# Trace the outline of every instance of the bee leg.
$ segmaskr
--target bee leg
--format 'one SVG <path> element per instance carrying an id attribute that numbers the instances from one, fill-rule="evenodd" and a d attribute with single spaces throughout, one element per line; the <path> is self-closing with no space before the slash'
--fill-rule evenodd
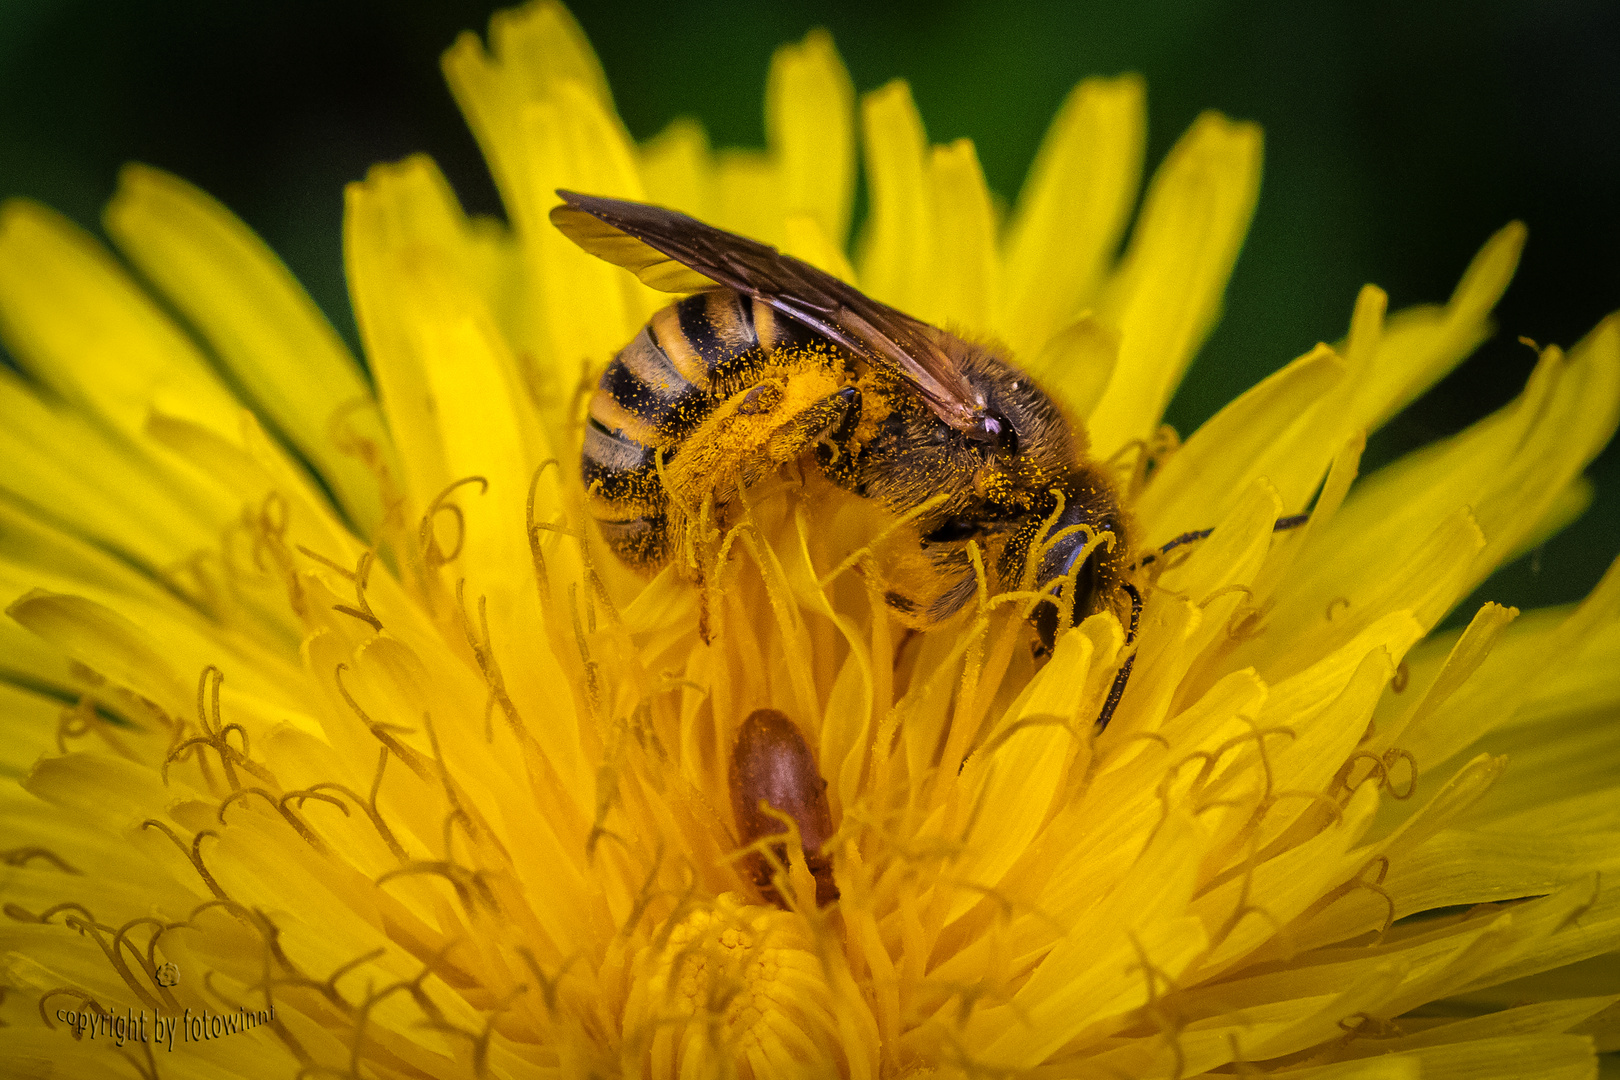
<path id="1" fill-rule="evenodd" d="M 817 442 L 816 453 L 818 463 L 829 478 L 844 487 L 852 487 L 855 479 L 856 456 L 850 446 L 850 440 L 860 421 L 862 410 L 862 400 L 859 389 L 853 385 L 842 388 L 823 402 L 833 406 L 834 417 Z"/>
<path id="2" fill-rule="evenodd" d="M 772 435 L 765 448 L 771 460 L 779 462 L 795 458 L 813 443 L 817 445 L 818 457 L 825 469 L 827 459 L 821 456 L 825 445 L 830 442 L 841 443 L 849 438 L 859 418 L 860 398 L 857 390 L 853 386 L 845 387 L 799 411 Z M 842 445 L 838 445 L 836 457 L 848 457 Z"/>
<path id="3" fill-rule="evenodd" d="M 1129 680 L 1134 664 L 1135 652 L 1127 657 L 1116 675 L 1101 711 L 1094 725 L 1094 731 L 1099 735 L 1106 728 L 1120 702 Z M 1135 642 L 1143 604 L 1141 595 L 1131 583 L 1125 582 L 1119 587 L 1129 595 L 1132 607 L 1129 624 L 1124 644 L 1128 647 Z"/>
<path id="4" fill-rule="evenodd" d="M 620 521 L 598 519 L 598 527 L 605 542 L 618 558 L 633 568 L 651 571 L 662 565 L 668 557 L 668 522 L 665 513 L 656 513 Z"/>

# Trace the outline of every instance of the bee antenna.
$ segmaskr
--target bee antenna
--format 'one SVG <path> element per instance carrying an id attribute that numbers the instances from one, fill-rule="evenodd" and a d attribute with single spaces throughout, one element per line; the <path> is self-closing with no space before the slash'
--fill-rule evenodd
<path id="1" fill-rule="evenodd" d="M 1146 566 L 1155 561 L 1157 557 L 1183 545 L 1205 539 L 1214 532 L 1213 527 L 1181 534 L 1161 546 L 1157 552 L 1148 554 L 1139 561 L 1138 566 Z M 1303 525 L 1311 519 L 1309 512 L 1277 518 L 1273 526 L 1273 532 L 1289 531 Z"/>
<path id="2" fill-rule="evenodd" d="M 1123 695 L 1134 665 L 1135 654 L 1131 653 L 1124 662 L 1114 678 L 1107 697 L 1094 726 L 1095 732 L 1100 735 L 1110 721 Z M 1144 601 L 1139 592 L 1130 582 L 1123 582 L 1120 587 L 1131 599 L 1131 615 L 1125 641 L 1127 647 L 1135 642 Z"/>
<path id="3" fill-rule="evenodd" d="M 1161 546 L 1158 553 L 1164 554 L 1178 547 L 1204 539 L 1213 533 L 1213 527 L 1184 533 Z"/>

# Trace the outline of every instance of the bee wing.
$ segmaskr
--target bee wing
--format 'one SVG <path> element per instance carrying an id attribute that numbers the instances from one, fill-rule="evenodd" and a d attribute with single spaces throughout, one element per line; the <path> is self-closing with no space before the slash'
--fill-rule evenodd
<path id="1" fill-rule="evenodd" d="M 870 362 L 891 368 L 906 378 L 940 419 L 956 429 L 972 432 L 981 422 L 983 406 L 929 325 L 870 298 L 831 275 L 767 245 L 709 226 L 684 214 L 656 206 L 559 190 L 563 203 L 550 211 L 551 223 L 586 251 L 635 273 L 646 285 L 667 292 L 694 292 L 721 286 L 749 295 Z"/>

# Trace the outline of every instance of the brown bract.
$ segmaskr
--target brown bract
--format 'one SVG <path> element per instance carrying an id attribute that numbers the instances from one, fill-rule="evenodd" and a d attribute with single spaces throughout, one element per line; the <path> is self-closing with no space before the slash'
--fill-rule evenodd
<path id="1" fill-rule="evenodd" d="M 785 870 L 785 859 L 791 859 L 785 844 L 771 845 L 769 857 L 755 842 L 772 836 L 798 834 L 805 863 L 816 880 L 816 902 L 819 907 L 835 901 L 840 896 L 833 879 L 831 859 L 819 850 L 834 832 L 826 792 L 827 786 L 798 727 L 783 712 L 766 708 L 753 711 L 739 728 L 731 760 L 729 792 L 742 846 L 757 846 L 746 858 L 750 874 L 765 896 L 778 904 L 783 901 L 773 879 Z"/>

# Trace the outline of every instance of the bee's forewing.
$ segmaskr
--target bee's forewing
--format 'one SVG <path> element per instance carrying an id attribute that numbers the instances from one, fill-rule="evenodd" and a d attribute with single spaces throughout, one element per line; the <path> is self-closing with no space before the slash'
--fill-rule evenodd
<path id="1" fill-rule="evenodd" d="M 656 206 L 559 190 L 564 203 L 550 211 L 552 224 L 588 252 L 631 271 L 649 286 L 663 291 L 685 293 L 721 286 L 749 295 L 873 363 L 888 367 L 905 377 L 944 422 L 963 431 L 973 427 L 981 404 L 951 357 L 941 348 L 931 327 L 865 295 L 831 275 L 766 245 L 710 226 L 681 213 Z"/>
<path id="2" fill-rule="evenodd" d="M 585 210 L 563 205 L 551 209 L 550 220 L 559 230 L 590 254 L 631 271 L 645 284 L 660 291 L 683 294 L 715 288 L 718 283 L 692 269 L 626 231 L 613 225 Z M 622 203 L 627 207 L 638 204 Z"/>

